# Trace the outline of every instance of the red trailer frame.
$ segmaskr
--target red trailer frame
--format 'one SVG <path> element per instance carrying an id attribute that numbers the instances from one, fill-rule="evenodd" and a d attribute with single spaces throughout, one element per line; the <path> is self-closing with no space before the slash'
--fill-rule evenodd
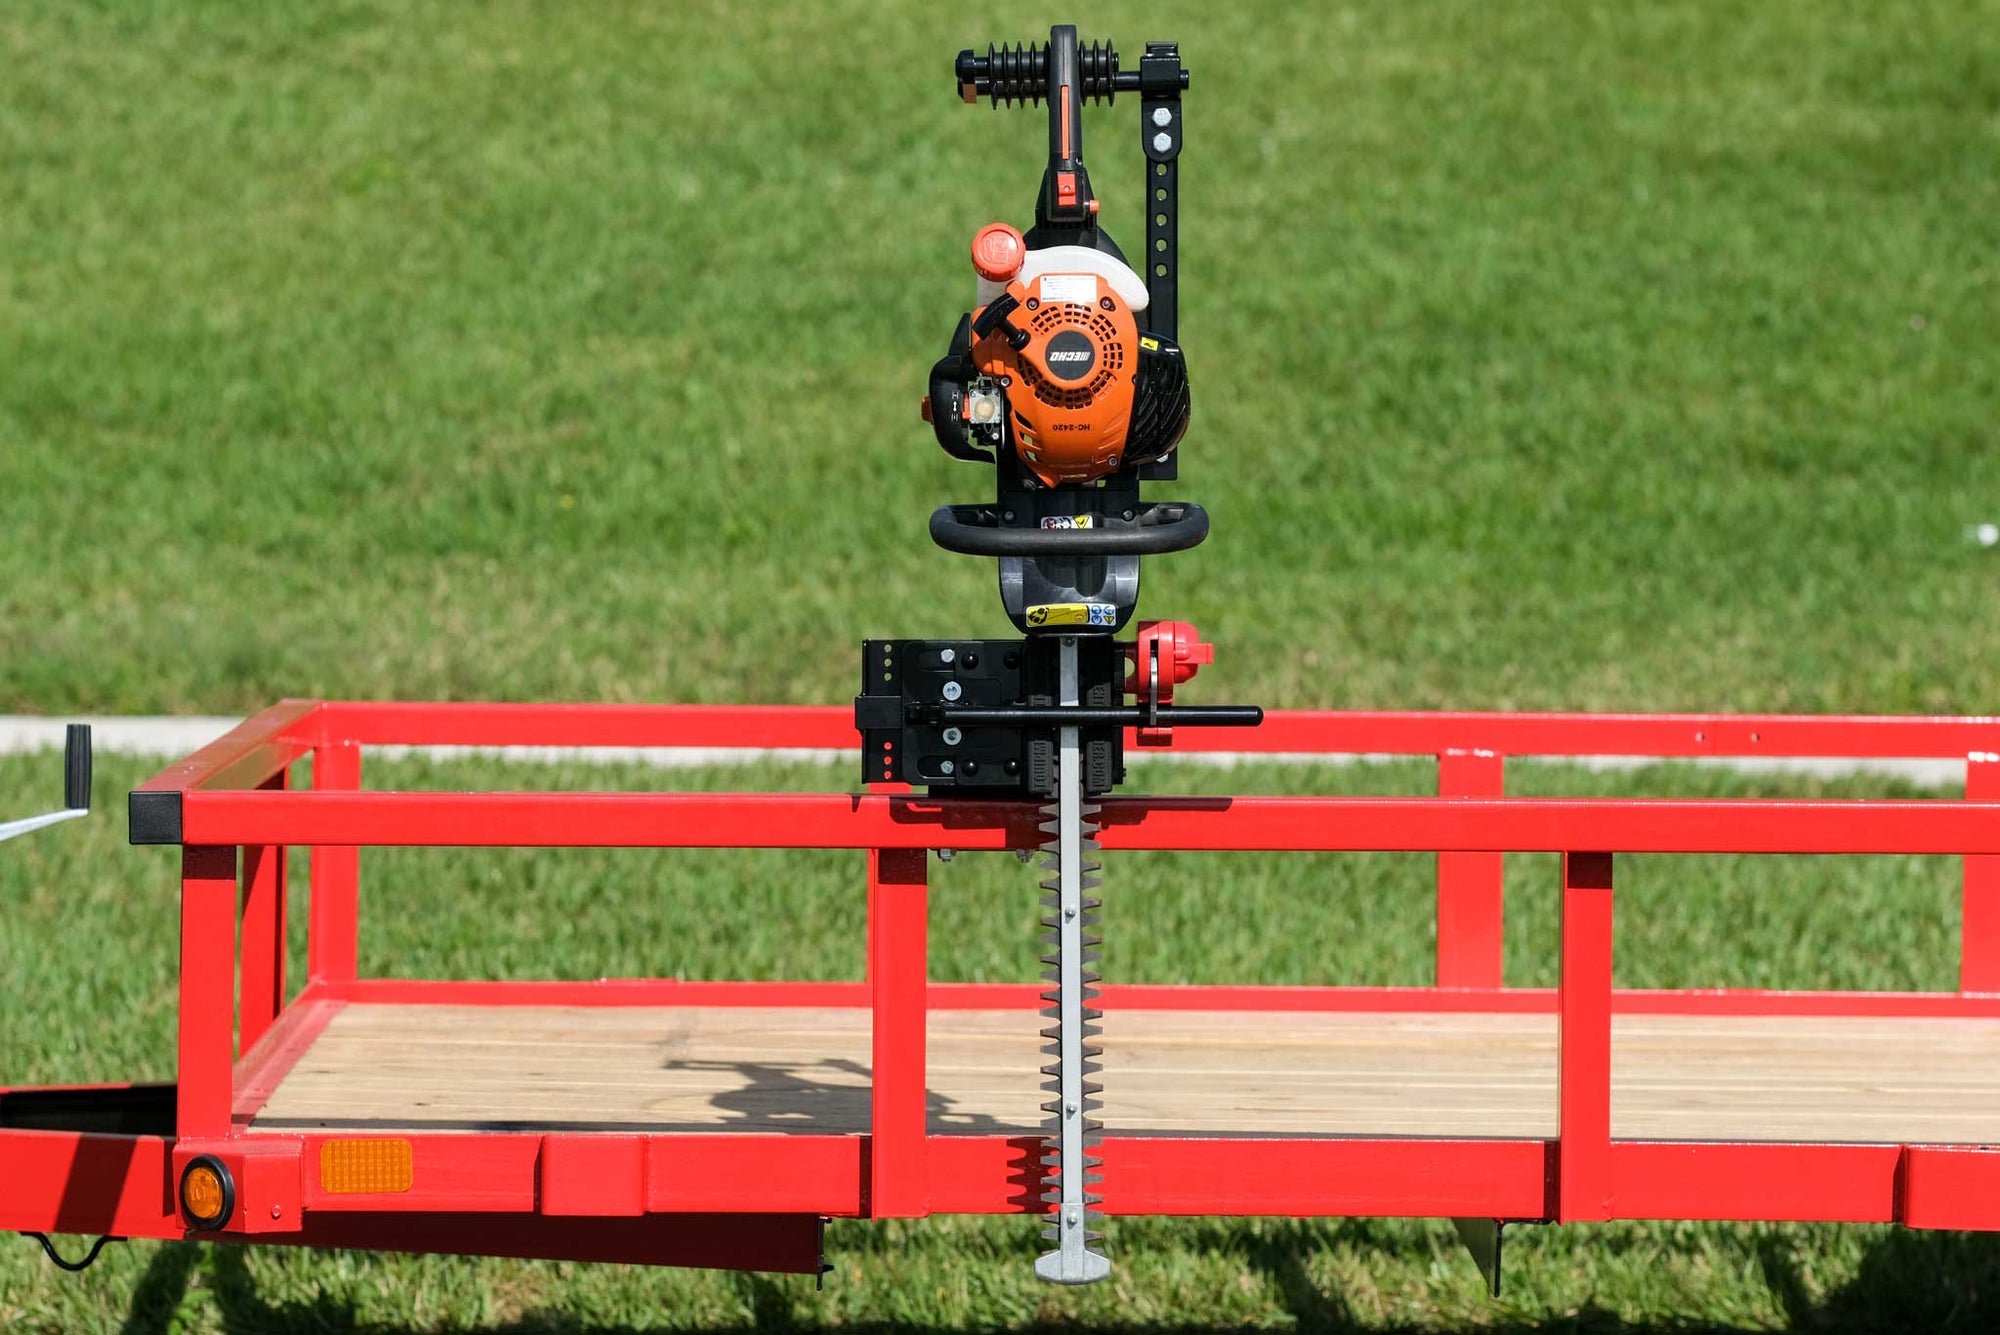
<path id="1" fill-rule="evenodd" d="M 182 846 L 178 1081 L 172 1086 L 0 1092 L 0 1228 L 815 1271 L 824 1218 L 1037 1212 L 1038 1135 L 933 1134 L 926 1121 L 926 1020 L 930 1010 L 1034 1010 L 1039 986 L 933 983 L 927 975 L 927 849 L 1002 850 L 1039 844 L 1032 806 L 889 793 L 780 795 L 373 792 L 360 788 L 363 748 L 382 745 L 840 748 L 857 744 L 847 708 L 400 704 L 284 701 L 132 793 L 132 841 Z M 1437 985 L 1428 988 L 1107 986 L 1106 1013 L 1143 1010 L 1552 1013 L 1558 1028 L 1559 1130 L 1553 1137 L 1109 1136 L 1102 1147 L 1108 1214 L 1435 1216 L 1483 1220 L 1720 1219 L 1894 1221 L 1917 1227 L 2000 1228 L 2000 1156 L 1986 1145 L 1617 1139 L 1611 1129 L 1613 1015 L 2000 1017 L 2000 720 L 1983 718 L 1276 712 L 1257 730 L 1186 730 L 1182 750 L 1436 757 L 1439 795 L 1431 798 L 1229 797 L 1107 799 L 1102 806 L 1106 849 L 1436 851 Z M 249 1133 L 250 1119 L 343 1006 L 385 1004 L 811 1006 L 868 1010 L 872 1058 L 865 1134 L 619 1134 L 568 1130 L 392 1135 Z M 834 847 L 867 850 L 868 978 L 854 983 L 615 981 L 589 984 L 386 980 L 357 977 L 360 846 Z M 1960 992 L 1946 994 L 1613 990 L 1614 854 L 1641 853 L 1949 854 L 1965 858 Z M 1968 762 L 1967 801 L 1536 799 L 1504 796 L 1505 762 L 1515 756 L 1951 758 Z M 1555 991 L 1502 987 L 1502 853 L 1562 854 L 1561 983 Z M 284 971 L 287 848 L 312 847 L 308 982 L 288 1003 Z M 196 1156 L 213 1156 L 232 1180 L 234 1206 L 219 1229 L 191 1231 L 175 1186 Z M 312 789 L 290 787 L 292 767 L 311 757 Z"/>

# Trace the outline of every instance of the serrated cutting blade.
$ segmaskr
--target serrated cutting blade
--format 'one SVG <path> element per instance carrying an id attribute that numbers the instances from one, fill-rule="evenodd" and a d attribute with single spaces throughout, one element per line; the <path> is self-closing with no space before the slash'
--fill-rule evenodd
<path id="1" fill-rule="evenodd" d="M 1036 1260 L 1037 1275 L 1051 1282 L 1070 1285 L 1099 1281 L 1110 1274 L 1110 1263 L 1098 1248 L 1097 1161 L 1093 1153 L 1098 1140 L 1097 1099 L 1100 1048 L 1092 1042 L 1100 1012 L 1091 1005 L 1097 994 L 1095 918 L 1098 901 L 1084 892 L 1095 888 L 1095 809 L 1084 804 L 1079 729 L 1067 726 L 1059 731 L 1057 801 L 1044 812 L 1054 818 L 1042 827 L 1055 836 L 1043 845 L 1053 877 L 1044 881 L 1044 926 L 1053 933 L 1056 949 L 1045 977 L 1052 985 L 1044 1015 L 1048 1020 L 1044 1090 L 1049 1094 L 1043 1199 L 1053 1210 L 1043 1235 L 1053 1246 Z M 1076 637 L 1064 636 L 1059 645 L 1059 703 L 1074 706 L 1081 702 Z"/>

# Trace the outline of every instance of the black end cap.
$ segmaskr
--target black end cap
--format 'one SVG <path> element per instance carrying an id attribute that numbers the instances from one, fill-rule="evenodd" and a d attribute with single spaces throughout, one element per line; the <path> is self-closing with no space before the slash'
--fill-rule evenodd
<path id="1" fill-rule="evenodd" d="M 128 809 L 129 843 L 135 846 L 158 845 L 180 845 L 183 841 L 182 794 L 178 791 L 139 790 L 130 793 Z"/>
<path id="2" fill-rule="evenodd" d="M 905 723 L 903 698 L 899 695 L 864 695 L 855 698 L 855 713 L 857 729 L 862 731 L 901 730 Z"/>

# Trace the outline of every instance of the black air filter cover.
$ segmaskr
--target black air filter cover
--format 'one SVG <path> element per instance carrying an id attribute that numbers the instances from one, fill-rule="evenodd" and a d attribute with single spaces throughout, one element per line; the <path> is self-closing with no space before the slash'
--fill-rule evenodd
<path id="1" fill-rule="evenodd" d="M 1190 413 L 1190 392 L 1183 353 L 1175 342 L 1155 334 L 1142 335 L 1135 379 L 1135 394 L 1126 448 L 1126 458 L 1136 461 L 1153 461 L 1175 449 L 1186 429 Z"/>

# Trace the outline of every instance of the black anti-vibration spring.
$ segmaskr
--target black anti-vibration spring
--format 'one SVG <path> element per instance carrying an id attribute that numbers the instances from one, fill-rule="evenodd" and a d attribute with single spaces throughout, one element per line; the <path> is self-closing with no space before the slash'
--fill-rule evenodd
<path id="1" fill-rule="evenodd" d="M 996 108 L 1018 102 L 1041 103 L 1047 95 L 1049 47 L 1047 43 L 989 46 L 984 57 L 967 48 L 958 54 L 955 70 L 961 92 L 967 102 L 986 96 Z M 1111 44 L 1094 42 L 1077 48 L 1082 82 L 1081 95 L 1084 100 L 1114 102 L 1116 90 L 1137 88 L 1136 73 L 1119 80 L 1119 57 Z"/>

